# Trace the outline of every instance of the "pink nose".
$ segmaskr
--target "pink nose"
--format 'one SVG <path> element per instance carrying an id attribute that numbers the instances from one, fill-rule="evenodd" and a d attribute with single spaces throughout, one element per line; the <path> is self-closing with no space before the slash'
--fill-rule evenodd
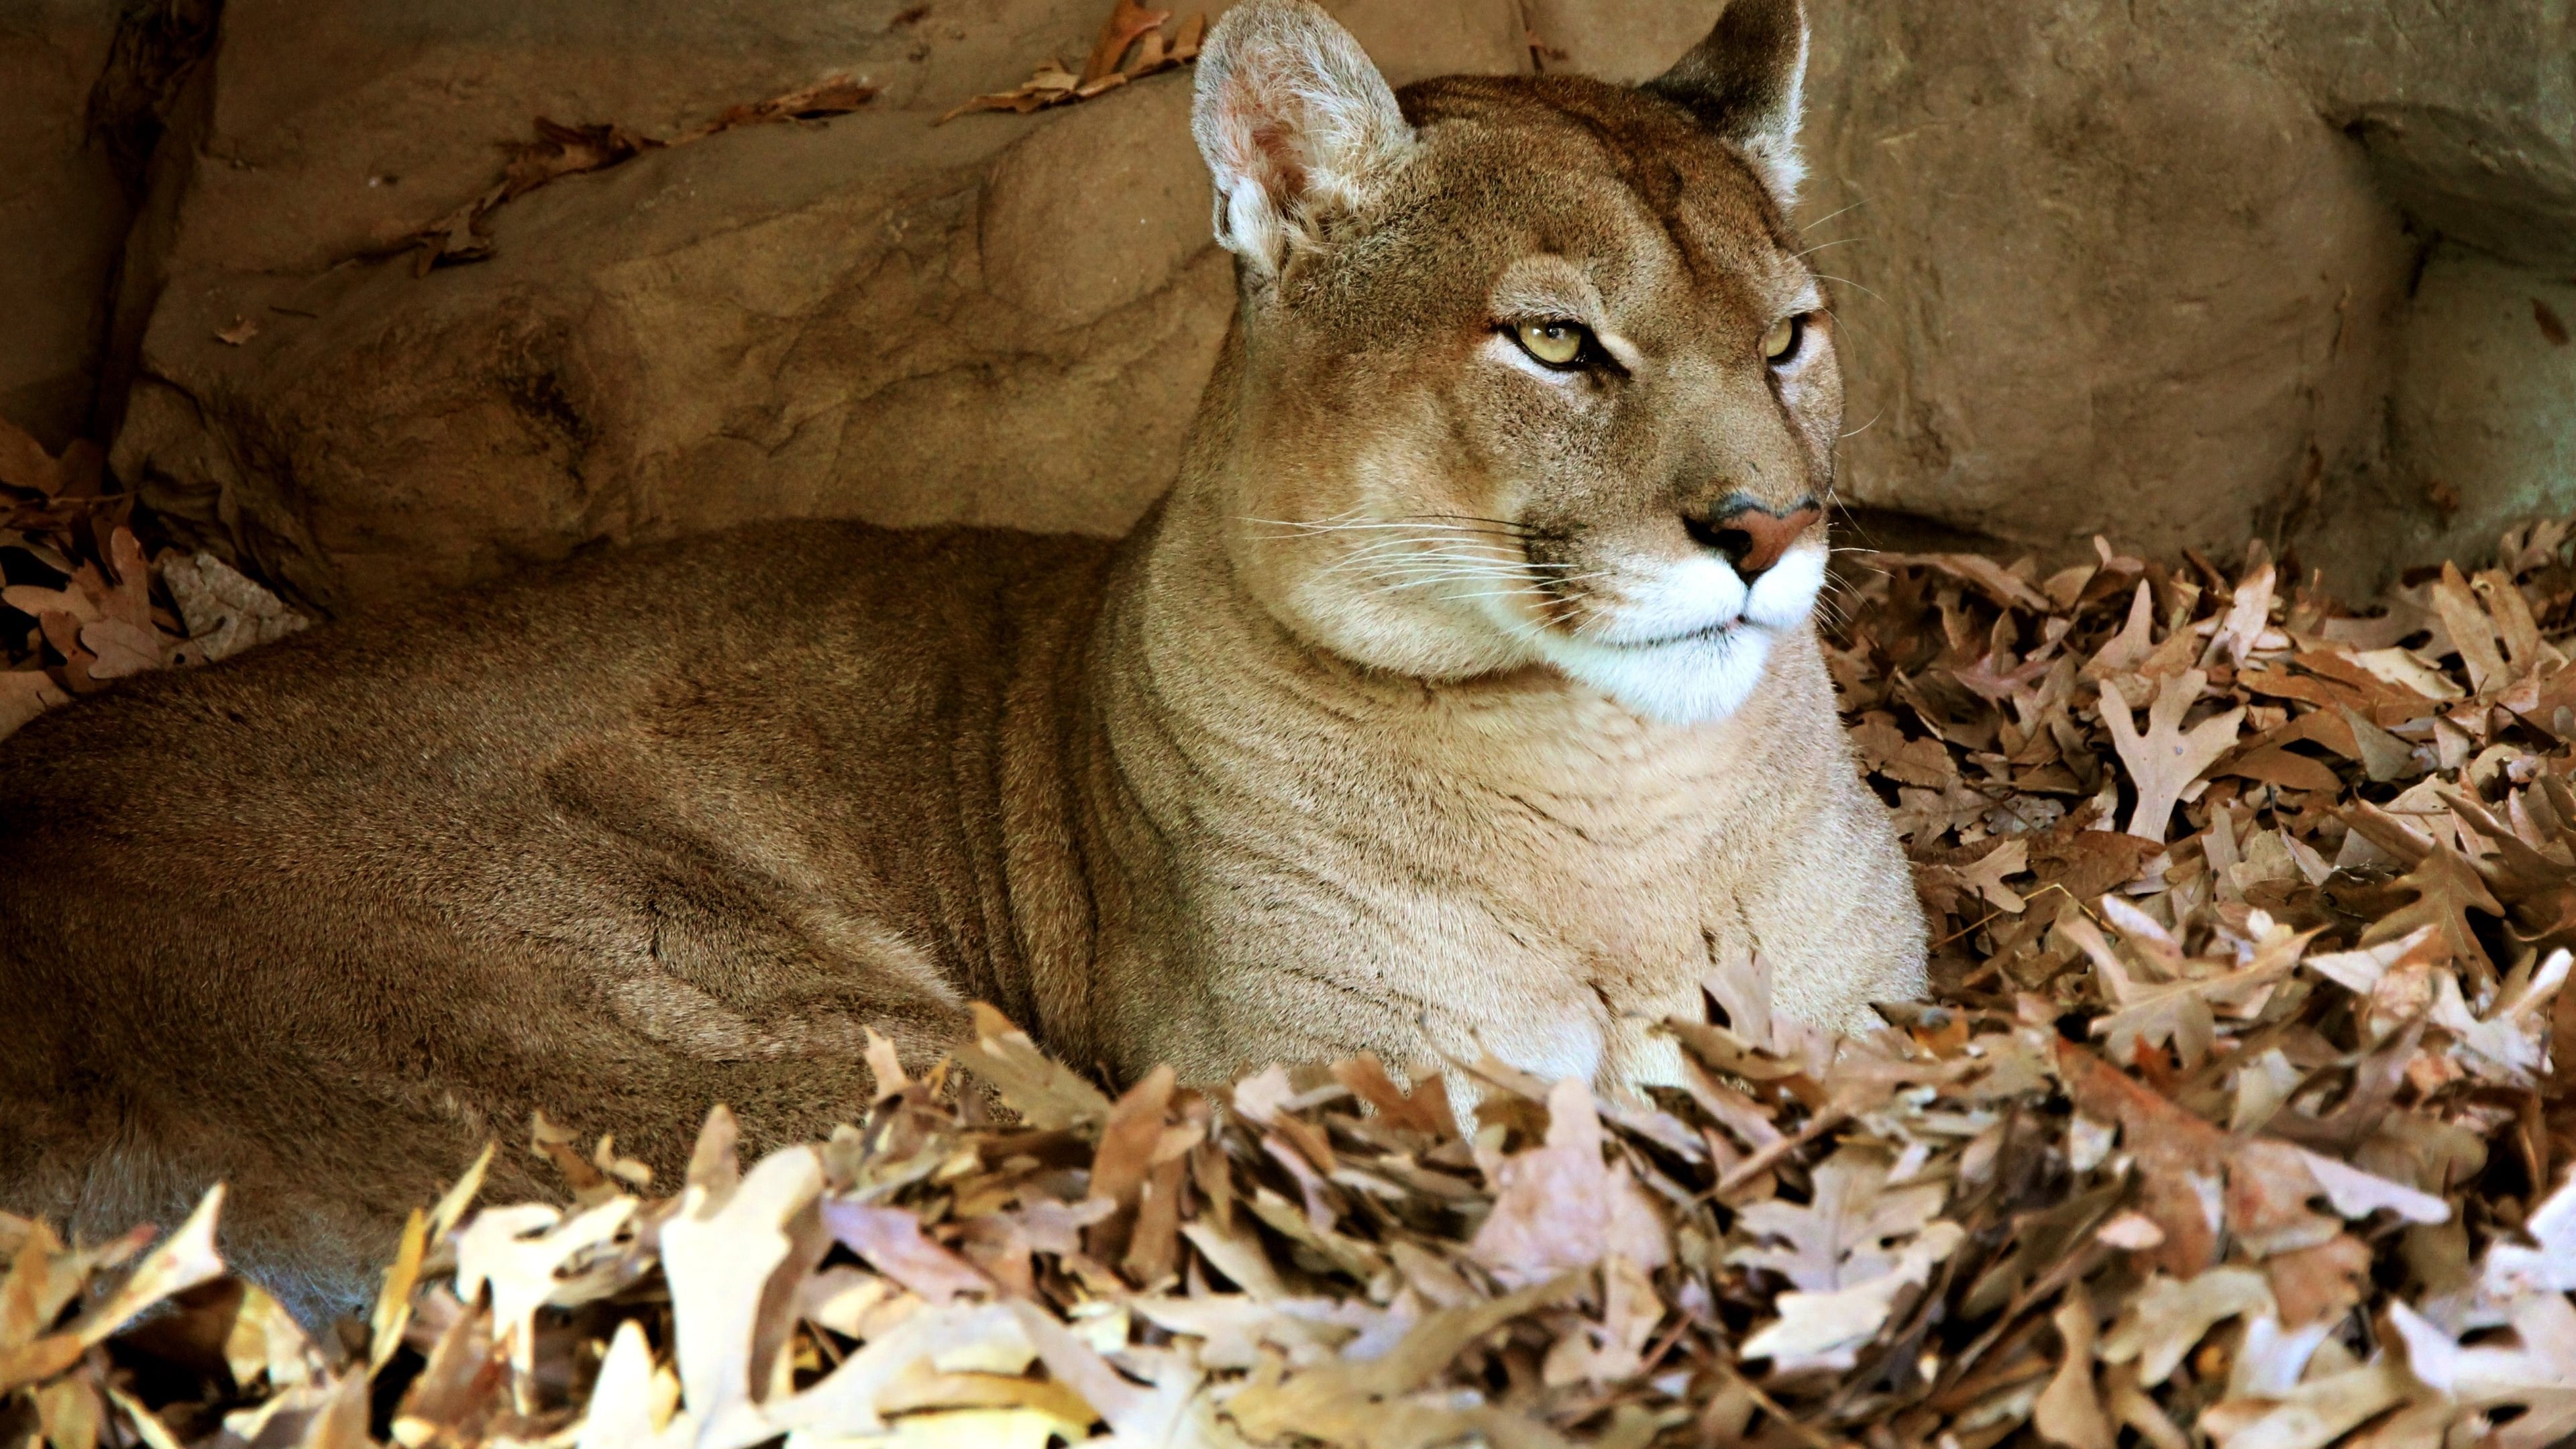
<path id="1" fill-rule="evenodd" d="M 1753 503 L 1709 519 L 1685 518 L 1685 524 L 1692 537 L 1703 546 L 1723 555 L 1748 582 L 1771 568 L 1822 515 L 1822 508 L 1809 499 L 1780 514 Z"/>

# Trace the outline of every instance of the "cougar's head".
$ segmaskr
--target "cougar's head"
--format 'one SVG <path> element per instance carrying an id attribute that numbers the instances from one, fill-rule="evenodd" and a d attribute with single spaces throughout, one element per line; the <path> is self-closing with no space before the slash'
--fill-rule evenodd
<path id="1" fill-rule="evenodd" d="M 1373 667 L 1439 680 L 1547 666 L 1651 717 L 1689 723 L 1727 715 L 1746 701 L 1778 639 L 1805 626 L 1826 571 L 1823 513 L 1844 399 L 1829 317 L 1785 215 L 1799 172 L 1794 140 L 1807 35 L 1799 0 L 1733 0 L 1710 37 L 1660 78 L 1637 89 L 1574 77 L 1444 78 L 1392 92 L 1350 35 L 1308 0 L 1250 0 L 1216 24 L 1199 64 L 1194 130 L 1215 178 L 1217 237 L 1237 255 L 1240 303 L 1229 388 L 1215 399 L 1224 445 L 1208 467 L 1222 493 L 1233 569 L 1274 616 L 1309 642 Z"/>

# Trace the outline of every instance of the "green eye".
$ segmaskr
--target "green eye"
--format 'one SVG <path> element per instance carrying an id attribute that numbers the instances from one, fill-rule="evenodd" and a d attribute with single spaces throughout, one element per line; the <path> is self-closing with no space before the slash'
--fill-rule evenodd
<path id="1" fill-rule="evenodd" d="M 1554 368 L 1568 368 L 1576 364 L 1586 351 L 1590 333 L 1581 324 L 1562 320 L 1516 323 L 1514 334 L 1520 345 L 1537 361 Z"/>
<path id="2" fill-rule="evenodd" d="M 1767 362 L 1775 366 L 1785 363 L 1796 353 L 1803 336 L 1803 317 L 1794 315 L 1777 321 L 1765 335 L 1761 343 L 1763 354 Z"/>

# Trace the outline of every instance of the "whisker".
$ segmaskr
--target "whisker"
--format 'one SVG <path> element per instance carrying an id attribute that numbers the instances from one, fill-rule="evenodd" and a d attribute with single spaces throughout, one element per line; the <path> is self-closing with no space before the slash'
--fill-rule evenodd
<path id="1" fill-rule="evenodd" d="M 1502 531 L 1489 528 L 1465 528 L 1455 524 L 1400 521 L 1300 522 L 1285 520 L 1245 519 L 1249 522 L 1290 528 L 1300 534 L 1313 534 L 1346 532 L 1421 531 L 1428 529 L 1444 533 L 1488 534 Z"/>
<path id="2" fill-rule="evenodd" d="M 1852 211 L 1859 209 L 1867 203 L 1864 197 L 1797 229 L 1803 234 Z"/>
<path id="3" fill-rule="evenodd" d="M 1453 590 L 1448 596 L 1460 600 L 1521 598 L 1533 600 L 1541 616 L 1558 625 L 1590 601 L 1566 592 L 1582 584 L 1615 577 L 1616 570 L 1588 569 L 1576 561 L 1531 559 L 1520 545 L 1549 534 L 1513 520 L 1466 514 L 1426 513 L 1391 519 L 1373 518 L 1356 510 L 1317 519 L 1275 519 L 1243 515 L 1239 521 L 1282 530 L 1275 538 L 1288 539 L 1353 534 L 1353 544 L 1313 577 L 1353 576 L 1389 591 Z"/>
<path id="4" fill-rule="evenodd" d="M 1409 548 L 1394 548 L 1371 551 L 1355 551 L 1336 563 L 1335 567 L 1349 566 L 1455 564 L 1494 568 L 1512 568 L 1519 562 L 1480 553 L 1445 550 L 1428 550 Z"/>
<path id="5" fill-rule="evenodd" d="M 1460 523 L 1470 523 L 1488 525 L 1525 537 L 1538 531 L 1530 526 L 1513 520 L 1474 515 L 1456 514 L 1426 513 L 1406 516 L 1410 518 L 1429 520 L 1450 520 Z"/>
<path id="6" fill-rule="evenodd" d="M 1383 578 L 1444 578 L 1507 579 L 1531 583 L 1513 570 L 1483 566 L 1473 561 L 1456 561 L 1439 565 L 1391 568 L 1376 570 L 1376 576 Z"/>
<path id="7" fill-rule="evenodd" d="M 1303 535 L 1344 532 L 1437 530 L 1442 533 L 1480 535 L 1500 533 L 1515 537 L 1523 536 L 1527 530 L 1507 520 L 1485 519 L 1462 515 L 1426 515 L 1411 515 L 1401 520 L 1380 520 L 1346 515 L 1314 520 L 1285 520 L 1243 516 L 1240 521 L 1292 530 L 1292 534 Z M 1465 527 L 1470 523 L 1488 526 Z"/>
<path id="8" fill-rule="evenodd" d="M 1534 588 L 1487 588 L 1473 593 L 1450 593 L 1444 598 L 1548 598 L 1548 594 Z M 1476 578 L 1448 578 L 1448 580 L 1416 580 L 1412 583 L 1392 583 L 1386 586 L 1388 593 L 1399 593 L 1453 583 L 1497 583 L 1497 580 L 1480 580 Z"/>
<path id="9" fill-rule="evenodd" d="M 1430 571 L 1460 571 L 1499 577 L 1534 572 L 1539 580 L 1554 584 L 1564 584 L 1601 576 L 1598 572 L 1577 574 L 1568 572 L 1577 566 L 1571 563 L 1542 562 L 1497 558 L 1491 555 L 1403 550 L 1390 552 L 1354 553 L 1319 571 L 1318 577 L 1356 570 L 1392 575 Z"/>
<path id="10" fill-rule="evenodd" d="M 1848 286 L 1884 303 L 1885 298 L 1866 286 L 1850 279 L 1817 272 L 1816 276 L 1823 280 L 1835 282 Z"/>
<path id="11" fill-rule="evenodd" d="M 1460 546 L 1464 541 L 1401 537 L 1372 541 L 1346 552 L 1344 559 L 1370 559 L 1412 557 L 1425 558 L 1449 558 L 1498 563 L 1515 563 L 1519 561 L 1502 554 L 1480 551 Z"/>

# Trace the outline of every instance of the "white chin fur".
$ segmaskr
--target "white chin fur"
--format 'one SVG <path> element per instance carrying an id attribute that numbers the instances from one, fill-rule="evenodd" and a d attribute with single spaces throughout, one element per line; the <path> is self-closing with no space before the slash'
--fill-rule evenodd
<path id="1" fill-rule="evenodd" d="M 1704 723 L 1728 717 L 1744 704 L 1760 680 L 1774 636 L 1769 629 L 1741 622 L 1723 632 L 1660 645 L 1626 646 L 1600 644 L 1552 633 L 1542 637 L 1538 647 L 1549 663 L 1565 675 L 1595 689 L 1639 715 L 1679 726 Z"/>
<path id="2" fill-rule="evenodd" d="M 1796 549 L 1746 588 L 1729 567 L 1710 559 L 1686 559 L 1666 567 L 1658 578 L 1627 590 L 1628 600 L 1609 629 L 1584 637 L 1537 629 L 1528 638 L 1548 664 L 1643 716 L 1672 724 L 1698 724 L 1726 718 L 1744 705 L 1760 681 L 1778 635 L 1807 619 L 1825 577 L 1825 551 L 1817 546 Z"/>

